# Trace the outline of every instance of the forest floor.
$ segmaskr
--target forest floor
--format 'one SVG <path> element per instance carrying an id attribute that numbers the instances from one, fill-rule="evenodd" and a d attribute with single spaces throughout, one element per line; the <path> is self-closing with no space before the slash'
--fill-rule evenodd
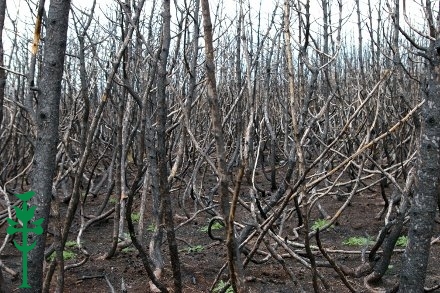
<path id="1" fill-rule="evenodd" d="M 118 252 L 115 257 L 105 260 L 101 258 L 110 248 L 113 225 L 113 217 L 89 227 L 83 237 L 85 246 L 91 255 L 89 261 L 79 267 L 68 270 L 65 275 L 65 292 L 79 293 L 112 292 L 104 277 L 105 275 L 117 292 L 121 292 L 121 283 L 123 279 L 128 292 L 149 292 L 148 278 L 136 249 L 132 247 Z M 201 212 L 193 221 L 177 230 L 176 234 L 178 241 L 184 292 L 209 292 L 220 269 L 226 262 L 226 251 L 223 243 L 211 240 L 205 231 L 210 215 Z M 330 254 L 337 263 L 354 269 L 362 264 L 362 246 L 350 246 L 343 243 L 351 237 L 369 237 L 373 240 L 383 225 L 383 220 L 375 219 L 375 215 L 384 207 L 379 192 L 369 191 L 355 196 L 352 202 L 342 214 L 335 226 L 321 233 L 321 241 L 326 249 L 345 251 Z M 262 264 L 251 263 L 244 269 L 246 292 L 298 292 L 281 265 L 273 258 Z M 431 287 L 440 283 L 440 243 L 436 242 L 431 249 L 426 286 Z M 313 292 L 311 271 L 289 257 L 286 263 L 307 292 Z M 334 269 L 321 267 L 317 269 L 331 287 L 322 291 L 342 293 L 350 291 L 343 284 Z M 403 248 L 398 246 L 384 278 L 386 283 L 381 284 L 389 289 L 397 282 Z M 21 273 L 21 255 L 12 244 L 8 244 L 1 258 L 5 265 Z M 329 214 L 334 214 L 343 203 L 332 198 L 323 198 L 320 202 Z M 166 262 L 164 276 L 167 286 L 172 287 L 171 266 L 165 252 Z M 4 273 L 7 283 L 16 293 L 21 282 L 21 276 L 12 281 L 10 274 Z M 89 199 L 88 207 L 90 215 L 98 208 L 103 198 L 98 197 Z M 174 210 L 176 226 L 186 220 L 180 209 L 175 205 Z M 354 288 L 364 288 L 362 278 L 347 277 Z M 77 221 L 71 229 L 71 240 L 74 240 L 79 226 Z M 82 257 L 78 256 L 65 262 L 69 264 L 81 261 Z M 436 223 L 435 238 L 440 235 L 440 225 Z M 316 261 L 325 261 L 321 254 L 317 253 Z M 286 225 L 286 232 L 296 224 L 296 218 L 291 225 Z M 80 253 L 76 247 L 65 248 L 76 253 Z M 227 274 L 223 273 L 220 280 L 227 281 Z M 313 220 L 320 218 L 315 211 L 312 215 Z M 151 232 L 147 232 L 145 243 L 148 243 Z M 5 232 L 5 224 L 0 231 L 2 236 Z M 146 222 L 148 226 L 150 216 L 146 214 Z M 163 251 L 167 251 L 167 245 L 163 244 Z M 194 206 L 190 199 L 187 206 Z M 243 186 L 242 192 L 248 190 Z M 317 245 L 313 238 L 312 244 Z"/>

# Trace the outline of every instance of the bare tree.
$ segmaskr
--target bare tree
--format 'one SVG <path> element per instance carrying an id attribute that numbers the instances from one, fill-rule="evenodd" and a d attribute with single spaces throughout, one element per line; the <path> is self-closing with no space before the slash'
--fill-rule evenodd
<path id="1" fill-rule="evenodd" d="M 410 223 L 408 235 L 409 239 L 407 248 L 403 257 L 403 264 L 400 276 L 399 292 L 423 292 L 430 252 L 431 240 L 433 233 L 436 212 L 439 207 L 440 169 L 440 47 L 440 14 L 438 10 L 434 20 L 433 14 L 436 10 L 429 0 L 425 4 L 424 9 L 429 28 L 429 47 L 425 48 L 427 73 L 427 87 L 422 97 L 424 101 L 420 115 L 421 121 L 421 132 L 418 147 L 417 172 L 415 183 L 415 193 L 414 198 L 411 202 Z"/>
<path id="2" fill-rule="evenodd" d="M 6 80 L 6 76 L 4 68 L 4 56 L 3 35 L 3 31 L 5 19 L 6 9 L 6 0 L 1 0 L 0 3 L 0 135 L 1 137 L 4 130 L 6 133 L 6 127 L 3 126 L 3 109 L 5 90 Z M 9 291 L 2 273 L 2 268 L 0 268 L 0 292 L 5 293 Z M 0 181 L 1 183 L 1 178 Z"/>
<path id="3" fill-rule="evenodd" d="M 31 242 L 36 241 L 36 246 L 29 254 L 29 284 L 32 288 L 24 289 L 24 292 L 37 292 L 42 291 L 43 269 L 45 245 L 51 205 L 53 194 L 52 186 L 56 168 L 55 163 L 55 158 L 57 151 L 58 140 L 59 110 L 61 91 L 61 82 L 63 74 L 63 70 L 67 38 L 68 23 L 68 19 L 70 8 L 70 1 L 51 1 L 49 7 L 46 40 L 44 47 L 43 62 L 41 76 L 38 84 L 39 88 L 36 109 L 36 126 L 37 134 L 35 142 L 35 154 L 33 166 L 32 189 L 37 193 L 33 200 L 36 207 L 35 218 L 45 218 L 42 226 L 45 233 L 31 237 Z"/>
<path id="4" fill-rule="evenodd" d="M 229 179 L 225 157 L 225 153 L 224 136 L 222 128 L 222 121 L 219 100 L 217 93 L 217 86 L 215 72 L 214 56 L 213 37 L 213 31 L 210 13 L 211 13 L 208 0 L 202 0 L 201 4 L 203 17 L 203 22 L 205 45 L 205 63 L 207 79 L 207 95 L 212 123 L 212 128 L 216 146 L 217 172 L 219 183 L 219 188 L 221 212 L 225 223 L 227 223 L 227 229 L 229 232 L 229 237 L 227 253 L 228 253 L 228 261 L 232 286 L 235 292 L 241 292 L 240 281 L 240 277 L 238 274 L 238 268 L 235 262 L 236 258 L 235 249 L 235 241 L 230 238 L 234 229 L 233 217 L 229 217 L 230 213 L 230 208 L 228 184 Z"/>
<path id="5" fill-rule="evenodd" d="M 158 111 L 156 123 L 157 123 L 157 158 L 159 183 L 160 203 L 160 213 L 163 218 L 163 224 L 166 232 L 172 267 L 175 292 L 182 292 L 182 285 L 179 256 L 177 244 L 175 236 L 171 197 L 169 192 L 168 173 L 166 160 L 166 131 L 167 109 L 167 96 L 166 92 L 167 80 L 167 64 L 171 38 L 170 31 L 171 18 L 170 9 L 170 0 L 163 0 L 163 10 L 162 15 L 163 19 L 162 28 L 162 43 L 161 52 L 159 56 L 159 60 L 157 84 L 157 99 Z"/>
<path id="6" fill-rule="evenodd" d="M 149 279 L 150 291 L 202 291 L 199 275 L 212 284 L 211 291 L 225 282 L 237 292 L 265 290 L 268 282 L 259 287 L 258 268 L 270 262 L 270 268 L 283 270 L 287 280 L 283 286 L 296 291 L 337 291 L 332 286 L 345 286 L 349 292 L 391 290 L 398 288 L 373 288 L 386 285 L 390 277 L 385 272 L 403 249 L 395 249 L 397 240 L 408 225 L 407 219 L 430 226 L 435 209 L 429 210 L 429 221 L 418 212 L 426 191 L 423 174 L 439 166 L 425 164 L 426 156 L 420 155 L 417 203 L 413 198 L 417 154 L 429 150 L 435 155 L 437 108 L 428 109 L 427 101 L 437 102 L 437 23 L 426 8 L 430 36 L 415 28 L 405 33 L 397 1 L 278 1 L 268 13 L 251 1 L 236 1 L 234 14 L 225 1 L 192 0 L 188 1 L 154 0 L 149 11 L 143 8 L 145 0 L 96 3 L 90 10 L 73 4 L 71 8 L 73 33 L 68 35 L 63 72 L 57 67 L 57 77 L 63 73 L 58 106 L 59 123 L 56 129 L 42 116 L 47 115 L 47 103 L 54 99 L 47 76 L 51 18 L 45 18 L 44 0 L 38 0 L 36 26 L 27 35 L 18 33 L 17 21 L 2 31 L 12 45 L 0 70 L 4 68 L 8 76 L 4 93 L 0 139 L 0 208 L 0 225 L 15 214 L 10 195 L 30 188 L 26 178 L 32 178 L 39 195 L 45 192 L 44 213 L 51 202 L 49 232 L 54 235 L 46 245 L 45 258 L 55 251 L 56 257 L 48 263 L 43 288 L 46 293 L 54 288 L 53 276 L 57 277 L 56 290 L 61 292 L 71 268 L 89 267 L 91 258 L 103 265 L 106 275 L 108 262 L 128 260 L 119 256 L 131 245 L 135 247 Z M 341 229 L 358 230 L 345 220 L 366 201 L 381 212 L 367 214 L 362 228 L 377 233 L 374 244 L 348 251 L 329 241 Z M 223 256 L 191 275 L 186 260 L 197 261 L 178 241 L 192 247 L 195 235 L 211 258 L 212 247 Z M 80 251 L 75 260 L 64 261 L 62 252 L 73 235 Z M 408 260 L 426 261 L 426 248 L 408 247 Z M 50 164 L 43 162 L 40 148 L 55 153 Z M 421 243 L 413 228 L 410 238 L 418 244 L 429 242 L 428 227 Z M 87 230 L 96 231 L 96 222 L 106 226 L 99 240 Z M 0 262 L 7 283 L 15 274 Z M 359 255 L 358 264 L 350 258 L 350 267 L 340 255 Z M 60 133 L 57 146 L 47 133 L 48 129 Z M 401 277 L 405 281 L 413 266 L 406 265 Z M 198 225 L 207 220 L 208 234 L 195 234 L 204 231 Z M 45 179 L 44 191 L 35 178 L 39 173 Z M 420 136 L 420 120 L 424 122 L 423 131 L 433 143 Z M 5 237 L 0 253 L 9 248 L 10 238 Z M 98 241 L 108 247 L 104 253 L 95 246 Z M 227 229 L 214 232 L 219 220 Z M 313 13 L 313 3 L 321 6 L 321 13 Z M 333 268 L 340 280 L 327 277 Z M 434 191 L 429 190 L 429 204 L 433 205 Z M 428 275 L 426 283 L 430 285 L 435 276 Z M 425 5 L 437 13 L 433 3 Z M 33 46 L 28 50 L 28 41 L 33 38 Z M 422 96 L 426 80 L 430 85 Z M 35 167 L 31 168 L 35 152 Z"/>
<path id="7" fill-rule="evenodd" d="M 6 80 L 6 76 L 4 68 L 4 57 L 3 36 L 3 31 L 5 19 L 6 9 L 6 0 L 1 0 L 0 3 L 0 131 L 2 130 L 3 126 L 2 122 L 3 120 L 3 109 L 4 99 Z"/>

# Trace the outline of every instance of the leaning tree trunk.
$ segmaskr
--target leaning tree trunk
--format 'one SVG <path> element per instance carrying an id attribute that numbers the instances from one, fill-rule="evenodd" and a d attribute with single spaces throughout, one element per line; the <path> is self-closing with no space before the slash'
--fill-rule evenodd
<path id="1" fill-rule="evenodd" d="M 35 142 L 35 149 L 32 176 L 32 188 L 37 194 L 33 199 L 33 203 L 36 207 L 35 218 L 45 218 L 42 227 L 47 232 L 52 195 L 52 187 L 53 179 L 56 168 L 55 162 L 58 142 L 59 108 L 61 93 L 61 85 L 66 47 L 67 39 L 68 21 L 70 6 L 70 0 L 60 1 L 52 0 L 50 3 L 47 22 L 47 34 L 45 38 L 43 61 L 41 77 L 39 84 L 38 95 L 36 109 L 36 122 L 37 134 Z M 32 288 L 23 290 L 23 292 L 40 292 L 42 288 L 44 253 L 46 236 L 44 232 L 42 235 L 33 235 L 28 243 L 31 243 L 36 240 L 36 247 L 30 251 L 28 261 L 28 268 L 29 284 Z"/>
<path id="2" fill-rule="evenodd" d="M 428 65 L 428 87 L 421 113 L 421 135 L 419 145 L 418 167 L 415 194 L 410 213 L 409 241 L 403 259 L 403 264 L 400 279 L 400 292 L 423 292 L 424 285 L 429 257 L 430 245 L 432 235 L 435 222 L 435 218 L 440 188 L 440 58 L 439 54 L 440 48 L 440 43 L 439 28 L 434 36 L 431 30 L 431 36 L 436 37 L 436 41 L 431 41 L 430 46 L 427 51 L 429 60 Z"/>
<path id="3" fill-rule="evenodd" d="M 215 70 L 212 21 L 211 23 L 209 0 L 202 0 L 201 3 L 203 18 L 203 22 L 205 46 L 205 62 L 207 81 L 207 96 L 210 112 L 212 126 L 216 147 L 217 171 L 217 175 L 219 179 L 219 189 L 221 213 L 224 218 L 224 222 L 227 223 L 227 231 L 230 236 L 234 228 L 232 220 L 229 220 L 230 209 L 228 185 L 228 174 L 225 157 L 226 157 L 224 138 L 221 119 L 222 121 L 221 110 L 217 89 Z M 230 272 L 231 284 L 234 292 L 242 292 L 239 271 L 239 264 L 236 257 L 234 243 L 229 235 L 227 243 L 228 265 Z"/>

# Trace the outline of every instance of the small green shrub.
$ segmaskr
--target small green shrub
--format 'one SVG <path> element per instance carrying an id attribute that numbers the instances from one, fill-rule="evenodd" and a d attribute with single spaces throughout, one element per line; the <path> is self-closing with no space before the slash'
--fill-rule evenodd
<path id="1" fill-rule="evenodd" d="M 66 262 L 66 260 L 70 260 L 74 258 L 75 258 L 76 254 L 74 252 L 68 251 L 63 251 L 63 258 Z M 56 256 L 56 252 L 53 252 L 49 257 L 48 259 L 51 261 L 53 261 L 54 260 Z"/>
<path id="2" fill-rule="evenodd" d="M 132 253 L 130 252 L 135 252 L 136 250 L 135 248 L 131 247 L 126 247 L 122 249 L 121 252 L 127 254 Z"/>
<path id="3" fill-rule="evenodd" d="M 152 223 L 148 225 L 147 230 L 147 231 L 152 232 L 156 232 L 157 230 L 157 226 L 153 223 Z"/>
<path id="4" fill-rule="evenodd" d="M 325 219 L 318 219 L 316 220 L 315 220 L 311 228 L 311 229 L 316 231 L 317 229 L 322 230 L 325 226 L 329 224 L 329 220 Z M 333 227 L 333 226 L 334 225 L 330 226 Z"/>
<path id="5" fill-rule="evenodd" d="M 351 237 L 346 240 L 343 241 L 344 246 L 345 245 L 354 246 L 360 246 L 371 245 L 375 243 L 372 239 L 364 237 Z"/>
<path id="6" fill-rule="evenodd" d="M 204 246 L 202 245 L 198 245 L 194 246 L 189 246 L 182 250 L 185 251 L 187 253 L 199 253 L 203 251 L 204 250 Z"/>
<path id="7" fill-rule="evenodd" d="M 114 197 L 112 197 L 109 199 L 109 203 L 114 204 L 116 204 L 118 201 L 118 199 Z"/>
<path id="8" fill-rule="evenodd" d="M 402 247 L 406 247 L 408 243 L 408 237 L 406 236 L 400 236 L 397 240 L 396 245 Z"/>
<path id="9" fill-rule="evenodd" d="M 76 241 L 67 241 L 65 244 L 65 246 L 70 248 L 74 247 L 78 247 L 78 245 Z"/>
<path id="10" fill-rule="evenodd" d="M 219 230 L 223 228 L 224 227 L 223 224 L 217 221 L 213 223 L 211 227 L 211 230 Z M 206 225 L 200 228 L 201 233 L 202 232 L 206 232 L 204 233 L 208 232 L 208 230 L 209 224 Z"/>
<path id="11" fill-rule="evenodd" d="M 132 222 L 136 223 L 139 222 L 140 218 L 140 214 L 138 213 L 133 213 L 132 212 L 131 217 Z"/>
<path id="12" fill-rule="evenodd" d="M 221 292 L 223 290 L 225 286 L 229 286 L 227 290 L 224 292 L 229 293 L 234 293 L 232 286 L 228 285 L 222 280 L 220 280 L 217 284 L 213 290 L 213 293 Z"/>

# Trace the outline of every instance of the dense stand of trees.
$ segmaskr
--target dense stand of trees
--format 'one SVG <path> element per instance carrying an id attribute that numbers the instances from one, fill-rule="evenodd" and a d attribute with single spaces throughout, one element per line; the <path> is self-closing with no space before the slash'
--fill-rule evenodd
<path id="1" fill-rule="evenodd" d="M 190 220 L 203 212 L 226 225 L 225 246 L 230 284 L 235 292 L 244 292 L 246 268 L 257 252 L 279 263 L 300 293 L 304 287 L 290 266 L 303 266 L 311 272 L 314 291 L 331 290 L 319 271 L 322 266 L 332 266 L 350 291 L 374 290 L 385 276 L 397 241 L 405 226 L 409 227 L 409 244 L 404 256 L 400 282 L 389 290 L 418 293 L 423 290 L 435 216 L 440 206 L 439 186 L 440 182 L 439 71 L 440 33 L 439 7 L 427 0 L 422 3 L 426 25 L 412 26 L 403 1 L 374 1 L 346 3 L 342 1 L 277 1 L 267 14 L 252 1 L 241 0 L 224 10 L 224 3 L 204 0 L 168 1 L 109 1 L 83 9 L 68 1 L 51 1 L 46 13 L 43 0 L 37 4 L 32 37 L 20 33 L 20 21 L 6 13 L 6 0 L 0 0 L 0 165 L 1 221 L 12 214 L 13 194 L 35 189 L 38 217 L 45 216 L 45 228 L 56 236 L 47 244 L 44 235 L 37 238 L 39 246 L 32 252 L 29 279 L 34 291 L 48 291 L 55 273 L 58 290 L 62 290 L 65 271 L 62 252 L 70 232 L 75 234 L 84 263 L 91 257 L 83 243 L 85 231 L 98 221 L 113 216 L 113 224 L 112 243 L 103 258 L 112 258 L 119 250 L 132 244 L 138 250 L 154 291 L 183 291 L 174 213 L 182 213 Z M 355 197 L 372 190 L 379 191 L 378 199 L 385 202 L 384 209 L 375 217 L 383 220 L 383 228 L 376 237 L 376 243 L 360 268 L 350 268 L 337 263 L 321 244 L 322 232 L 336 223 Z M 312 211 L 318 211 L 327 222 L 318 230 L 311 229 Z M 99 197 L 100 207 L 92 217 L 86 213 L 90 196 Z M 340 205 L 332 214 L 320 203 L 329 197 Z M 154 231 L 147 239 L 145 213 L 152 214 Z M 57 255 L 42 274 L 43 257 L 55 251 Z M 174 281 L 163 279 L 163 269 L 170 265 Z M 135 206 L 139 207 L 140 221 L 134 224 L 131 215 Z M 71 229 L 75 216 L 79 219 L 79 229 Z M 10 241 L 7 234 L 0 248 L 0 253 Z M 171 256 L 169 265 L 163 260 L 165 251 Z M 116 204 L 110 201 L 112 194 L 117 196 Z M 9 45 L 3 52 L 5 36 Z M 295 252 L 299 246 L 306 254 Z M 1 267 L 10 273 L 7 263 Z M 8 28 L 2 27 L 6 16 Z"/>

